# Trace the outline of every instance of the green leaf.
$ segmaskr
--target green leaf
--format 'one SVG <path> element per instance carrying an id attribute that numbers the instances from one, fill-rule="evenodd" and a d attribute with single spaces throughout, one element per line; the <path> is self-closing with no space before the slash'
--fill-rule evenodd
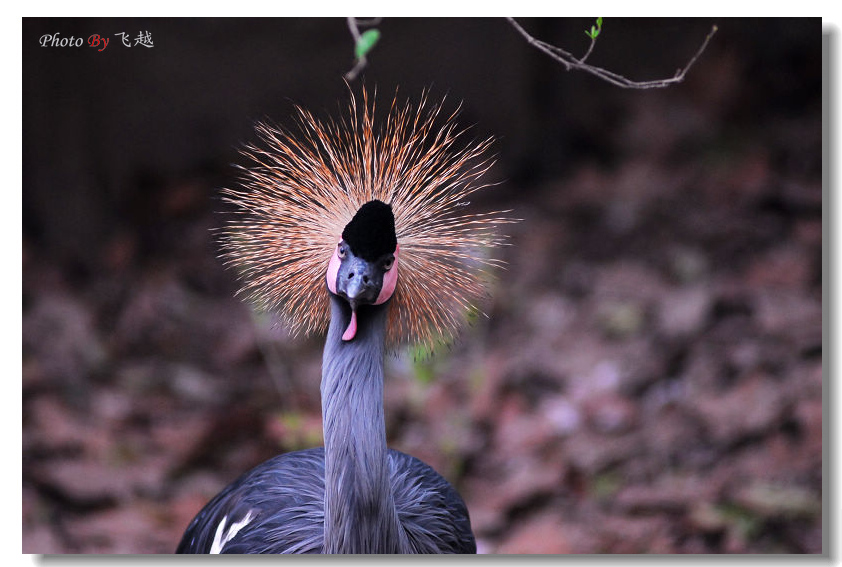
<path id="1" fill-rule="evenodd" d="M 592 24 L 590 31 L 585 31 L 586 36 L 593 40 L 597 38 L 601 31 L 603 19 L 601 16 L 596 19 L 596 24 L 594 27 Z"/>
<path id="2" fill-rule="evenodd" d="M 361 59 L 370 52 L 380 38 L 380 32 L 376 29 L 369 29 L 362 33 L 356 44 L 355 53 L 357 60 Z"/>

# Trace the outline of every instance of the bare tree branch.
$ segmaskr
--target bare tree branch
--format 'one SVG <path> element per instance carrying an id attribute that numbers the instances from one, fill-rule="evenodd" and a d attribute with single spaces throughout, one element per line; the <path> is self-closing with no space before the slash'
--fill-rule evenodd
<path id="1" fill-rule="evenodd" d="M 713 26 L 700 47 L 684 68 L 680 68 L 672 78 L 667 79 L 644 81 L 634 81 L 605 69 L 585 63 L 585 59 L 589 56 L 593 48 L 594 41 L 593 37 L 587 52 L 580 60 L 562 48 L 549 44 L 537 39 L 531 35 L 513 18 L 506 18 L 514 28 L 526 39 L 528 43 L 562 64 L 566 70 L 580 70 L 594 75 L 610 83 L 623 88 L 640 89 L 663 88 L 675 83 L 682 82 L 686 74 L 706 48 L 710 40 L 717 31 L 717 26 Z"/>
<path id="2" fill-rule="evenodd" d="M 683 69 L 679 68 L 673 77 L 666 79 L 643 81 L 635 81 L 613 72 L 585 63 L 594 48 L 596 36 L 590 36 L 591 42 L 586 52 L 581 58 L 577 58 L 569 52 L 557 46 L 542 41 L 529 34 L 513 17 L 507 17 L 509 22 L 526 40 L 530 45 L 543 52 L 564 66 L 566 70 L 580 70 L 594 75 L 610 83 L 623 88 L 640 89 L 663 88 L 683 81 L 687 73 L 704 51 L 718 28 L 714 25 L 699 48 Z M 379 24 L 382 18 L 359 18 L 347 17 L 347 23 L 356 47 L 362 38 L 359 26 L 373 26 Z M 354 67 L 345 74 L 345 79 L 352 82 L 367 65 L 367 59 L 364 52 L 357 57 Z"/>
<path id="3" fill-rule="evenodd" d="M 596 41 L 595 37 L 590 37 L 590 44 L 586 52 L 579 61 L 580 64 L 584 64 L 585 60 L 588 58 L 592 51 L 595 45 Z"/>

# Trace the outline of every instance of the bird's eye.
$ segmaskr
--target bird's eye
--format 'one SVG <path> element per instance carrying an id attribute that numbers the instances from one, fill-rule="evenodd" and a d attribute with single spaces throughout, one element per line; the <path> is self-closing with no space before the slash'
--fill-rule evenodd
<path id="1" fill-rule="evenodd" d="M 389 271 L 392 267 L 394 263 L 394 259 L 393 257 L 384 261 L 382 265 L 382 269 L 385 271 Z"/>
<path id="2" fill-rule="evenodd" d="M 344 246 L 340 244 L 337 248 L 337 255 L 340 259 L 344 259 L 346 255 L 346 250 Z"/>

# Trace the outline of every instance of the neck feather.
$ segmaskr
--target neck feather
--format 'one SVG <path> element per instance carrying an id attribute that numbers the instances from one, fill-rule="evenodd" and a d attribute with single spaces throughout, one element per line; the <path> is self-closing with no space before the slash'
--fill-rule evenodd
<path id="1" fill-rule="evenodd" d="M 325 553 L 400 553 L 404 537 L 398 521 L 390 484 L 383 404 L 383 382 L 384 344 L 388 304 L 360 307 L 357 314 L 358 328 L 355 338 L 347 342 L 342 340 L 342 335 L 350 320 L 350 308 L 344 300 L 331 294 L 331 321 L 324 350 L 321 388 L 325 453 Z"/>

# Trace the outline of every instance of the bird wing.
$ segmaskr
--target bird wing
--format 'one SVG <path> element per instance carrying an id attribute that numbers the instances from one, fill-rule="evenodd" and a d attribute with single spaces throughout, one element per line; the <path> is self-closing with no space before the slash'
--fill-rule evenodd
<path id="1" fill-rule="evenodd" d="M 197 515 L 187 529 L 177 549 L 176 553 L 320 553 L 323 547 L 324 501 L 324 448 L 316 448 L 277 456 L 245 473 L 208 503 Z"/>
<path id="2" fill-rule="evenodd" d="M 476 543 L 471 528 L 467 507 L 459 494 L 448 482 L 431 467 L 419 459 L 395 450 L 389 450 L 391 481 L 397 512 L 410 544 L 416 553 L 476 553 Z"/>

